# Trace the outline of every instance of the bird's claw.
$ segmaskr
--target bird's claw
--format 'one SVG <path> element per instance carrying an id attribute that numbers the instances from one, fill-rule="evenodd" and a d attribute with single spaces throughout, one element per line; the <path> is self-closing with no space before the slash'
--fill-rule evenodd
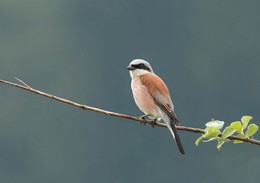
<path id="1" fill-rule="evenodd" d="M 157 119 L 156 119 L 152 120 L 152 122 L 150 124 L 153 129 L 157 123 Z"/>
<path id="2" fill-rule="evenodd" d="M 148 115 L 143 115 L 138 118 L 141 118 L 143 120 L 147 120 L 145 119 L 147 116 Z M 140 122 L 139 121 L 140 125 L 144 126 L 146 123 L 147 122 Z"/>
<path id="3" fill-rule="evenodd" d="M 144 120 L 149 116 L 147 115 L 143 115 L 138 118 L 140 118 Z"/>
<path id="4" fill-rule="evenodd" d="M 157 119 L 153 119 L 155 120 L 152 120 L 149 124 L 154 128 L 157 123 Z M 149 117 L 149 115 L 143 115 L 138 118 L 140 118 L 144 120 L 146 120 L 147 117 Z M 146 123 L 147 122 L 139 122 L 140 124 L 144 126 Z"/>

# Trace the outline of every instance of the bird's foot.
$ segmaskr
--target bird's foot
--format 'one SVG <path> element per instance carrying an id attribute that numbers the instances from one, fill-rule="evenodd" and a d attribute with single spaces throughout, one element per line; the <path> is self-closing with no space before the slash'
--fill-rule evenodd
<path id="1" fill-rule="evenodd" d="M 143 115 L 138 118 L 142 118 L 144 120 L 150 115 Z"/>
<path id="2" fill-rule="evenodd" d="M 144 120 L 147 120 L 145 119 L 149 116 L 147 115 L 143 115 L 138 118 L 140 118 Z M 144 122 L 138 122 L 143 126 L 147 123 Z"/>
<path id="3" fill-rule="evenodd" d="M 157 123 L 157 119 L 156 119 L 152 120 L 152 122 L 150 124 L 153 129 Z"/>
<path id="4" fill-rule="evenodd" d="M 157 123 L 157 119 L 153 119 L 151 122 L 152 123 L 148 123 L 154 128 Z M 144 120 L 146 120 L 148 117 L 150 120 L 149 115 L 143 115 L 138 118 L 140 118 Z M 140 122 L 140 124 L 144 126 L 146 123 L 144 122 Z"/>

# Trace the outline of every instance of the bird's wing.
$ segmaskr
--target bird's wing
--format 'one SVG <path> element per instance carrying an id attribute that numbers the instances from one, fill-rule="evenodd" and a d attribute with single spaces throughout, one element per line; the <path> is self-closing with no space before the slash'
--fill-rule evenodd
<path id="1" fill-rule="evenodd" d="M 173 106 L 169 91 L 166 85 L 157 75 L 153 74 L 145 74 L 140 76 L 141 83 L 146 86 L 149 90 L 150 95 L 152 96 L 155 102 L 171 119 L 177 123 L 178 123 L 178 121 L 174 112 L 174 106 Z"/>

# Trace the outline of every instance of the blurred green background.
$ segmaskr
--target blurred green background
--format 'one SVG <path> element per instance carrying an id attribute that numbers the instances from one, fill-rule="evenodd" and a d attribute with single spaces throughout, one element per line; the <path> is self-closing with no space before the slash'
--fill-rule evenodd
<path id="1" fill-rule="evenodd" d="M 141 58 L 150 62 L 155 72 L 164 79 L 170 89 L 175 106 L 175 111 L 183 125 L 204 128 L 204 124 L 213 118 L 223 120 L 228 123 L 239 119 L 244 115 L 253 115 L 253 121 L 259 125 L 260 119 L 259 107 L 260 79 L 259 73 L 260 67 L 260 1 L 229 0 L 185 1 L 167 0 L 163 1 L 147 0 L 109 0 L 105 1 L 95 0 L 0 0 L 0 78 L 11 81 L 18 77 L 37 89 L 84 104 L 122 113 L 138 116 L 142 115 L 134 103 L 130 88 L 130 77 L 126 67 L 134 58 Z M 239 145 L 225 144 L 219 153 L 216 148 L 216 143 L 201 143 L 198 148 L 193 144 L 200 134 L 179 132 L 187 154 L 181 156 L 167 129 L 143 126 L 129 120 L 111 117 L 73 107 L 24 91 L 0 84 L 1 117 L 0 126 L 0 183 L 61 183 L 106 182 L 121 183 L 144 182 L 176 182 L 180 183 L 195 182 L 205 183 L 232 182 L 259 182 L 260 158 L 260 148 L 246 143 Z M 260 139 L 259 132 L 254 138 Z"/>

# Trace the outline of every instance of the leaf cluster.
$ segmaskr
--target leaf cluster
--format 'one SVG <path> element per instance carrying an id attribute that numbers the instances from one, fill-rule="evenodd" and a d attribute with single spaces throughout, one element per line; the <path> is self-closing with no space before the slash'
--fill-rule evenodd
<path id="1" fill-rule="evenodd" d="M 249 124 L 249 123 L 252 119 L 252 117 L 250 116 L 243 116 L 240 121 L 234 121 L 221 132 L 221 128 L 222 129 L 224 125 L 224 121 L 214 120 L 211 121 L 206 123 L 205 134 L 202 134 L 195 142 L 195 143 L 198 147 L 200 141 L 203 140 L 203 142 L 216 141 L 218 141 L 217 148 L 219 150 L 220 150 L 223 144 L 230 141 L 229 137 L 233 135 L 234 136 L 245 138 L 249 138 L 253 136 L 258 130 L 259 129 L 258 125 L 257 125 L 253 123 Z M 244 142 L 239 140 L 234 140 L 234 144 L 238 144 Z"/>

